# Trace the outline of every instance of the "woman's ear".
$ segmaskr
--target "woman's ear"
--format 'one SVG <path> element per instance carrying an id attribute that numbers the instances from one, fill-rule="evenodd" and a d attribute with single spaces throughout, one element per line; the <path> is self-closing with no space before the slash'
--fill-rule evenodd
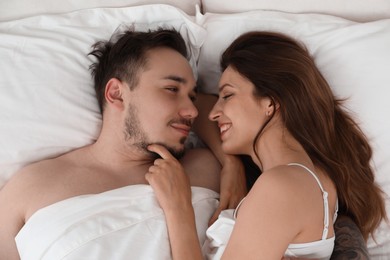
<path id="1" fill-rule="evenodd" d="M 279 103 L 274 100 L 275 99 L 270 99 L 270 102 L 268 106 L 269 108 L 270 109 L 274 111 L 277 111 L 280 107 Z"/>
<path id="2" fill-rule="evenodd" d="M 124 108 L 123 99 L 122 94 L 123 96 L 123 87 L 124 87 L 122 82 L 116 78 L 112 78 L 107 82 L 105 90 L 105 97 L 107 104 L 107 105 L 112 106 L 119 109 L 123 109 Z"/>
<path id="3" fill-rule="evenodd" d="M 280 108 L 279 102 L 278 104 L 273 98 L 267 97 L 265 98 L 264 99 L 266 110 L 266 115 L 269 116 L 270 116 Z"/>

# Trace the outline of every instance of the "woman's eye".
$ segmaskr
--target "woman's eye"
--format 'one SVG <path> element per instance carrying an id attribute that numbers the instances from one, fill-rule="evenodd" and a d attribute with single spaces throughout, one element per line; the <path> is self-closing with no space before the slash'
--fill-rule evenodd
<path id="1" fill-rule="evenodd" d="M 228 99 L 230 97 L 234 95 L 232 94 L 224 94 L 226 95 L 221 95 L 221 98 L 224 100 Z"/>

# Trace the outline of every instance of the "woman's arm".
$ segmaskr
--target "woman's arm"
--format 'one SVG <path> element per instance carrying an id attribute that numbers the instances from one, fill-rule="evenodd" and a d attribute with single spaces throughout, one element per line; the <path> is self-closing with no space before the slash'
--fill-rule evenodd
<path id="1" fill-rule="evenodd" d="M 215 122 L 213 122 L 208 119 L 208 115 L 217 100 L 216 96 L 209 94 L 205 94 L 199 93 L 197 96 L 197 100 L 195 104 L 198 110 L 199 114 L 196 120 L 195 120 L 193 128 L 195 132 L 210 149 L 214 154 L 222 166 L 220 185 L 220 203 L 218 208 L 210 220 L 210 225 L 215 221 L 222 210 L 228 208 L 235 208 L 242 199 L 247 194 L 247 190 L 244 165 L 238 156 L 225 154 L 222 150 L 220 136 L 218 127 Z"/>
<path id="2" fill-rule="evenodd" d="M 162 159 L 156 159 L 153 165 L 149 169 L 145 176 L 146 179 L 152 187 L 159 203 L 164 212 L 167 224 L 168 232 L 173 258 L 174 259 L 182 259 L 197 260 L 203 259 L 201 249 L 198 238 L 196 228 L 194 211 L 192 205 L 191 189 L 188 176 L 185 174 L 184 169 L 180 162 L 175 158 L 161 145 L 150 145 L 147 149 L 160 155 Z"/>
<path id="3" fill-rule="evenodd" d="M 199 260 L 203 259 L 201 248 L 198 238 L 196 230 L 195 218 L 194 213 L 192 206 L 188 207 L 189 206 L 185 205 L 179 209 L 172 211 L 168 210 L 164 211 L 167 223 L 169 238 L 170 241 L 173 259 L 178 259 Z"/>

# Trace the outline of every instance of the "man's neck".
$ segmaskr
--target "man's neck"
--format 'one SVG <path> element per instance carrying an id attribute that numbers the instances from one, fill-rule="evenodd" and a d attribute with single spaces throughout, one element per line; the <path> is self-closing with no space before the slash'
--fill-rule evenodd
<path id="1" fill-rule="evenodd" d="M 154 160 L 148 153 L 138 147 L 129 145 L 124 142 L 107 142 L 106 140 L 98 139 L 94 144 L 90 145 L 87 149 L 87 151 L 90 155 L 92 160 L 99 164 L 115 169 L 118 168 L 129 168 L 141 166 L 149 166 L 153 164 Z"/>

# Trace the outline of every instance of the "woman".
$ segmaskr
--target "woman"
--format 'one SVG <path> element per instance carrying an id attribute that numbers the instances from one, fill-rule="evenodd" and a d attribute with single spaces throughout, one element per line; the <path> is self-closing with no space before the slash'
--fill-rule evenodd
<path id="1" fill-rule="evenodd" d="M 372 151 L 365 136 L 356 123 L 343 109 L 341 100 L 337 100 L 306 49 L 291 38 L 281 34 L 266 32 L 249 32 L 236 39 L 223 54 L 221 59 L 222 75 L 219 85 L 219 98 L 209 116 L 212 121 L 216 121 L 220 129 L 223 151 L 228 154 L 248 154 L 263 172 L 246 197 L 234 212 L 224 212 L 208 231 L 209 245 L 216 248 L 205 249 L 217 258 L 221 255 L 223 259 L 280 259 L 286 257 L 329 259 L 334 245 L 334 233 L 333 224 L 338 212 L 353 218 L 366 240 L 386 215 L 382 192 L 374 180 L 374 174 L 370 166 Z M 200 247 L 196 240 L 193 210 L 190 203 L 191 195 L 186 178 L 182 170 L 160 146 L 150 146 L 151 150 L 163 156 L 148 170 L 147 179 L 154 189 L 167 218 L 173 256 L 178 259 L 187 258 L 202 259 Z M 232 232 L 227 229 L 230 224 Z"/>

